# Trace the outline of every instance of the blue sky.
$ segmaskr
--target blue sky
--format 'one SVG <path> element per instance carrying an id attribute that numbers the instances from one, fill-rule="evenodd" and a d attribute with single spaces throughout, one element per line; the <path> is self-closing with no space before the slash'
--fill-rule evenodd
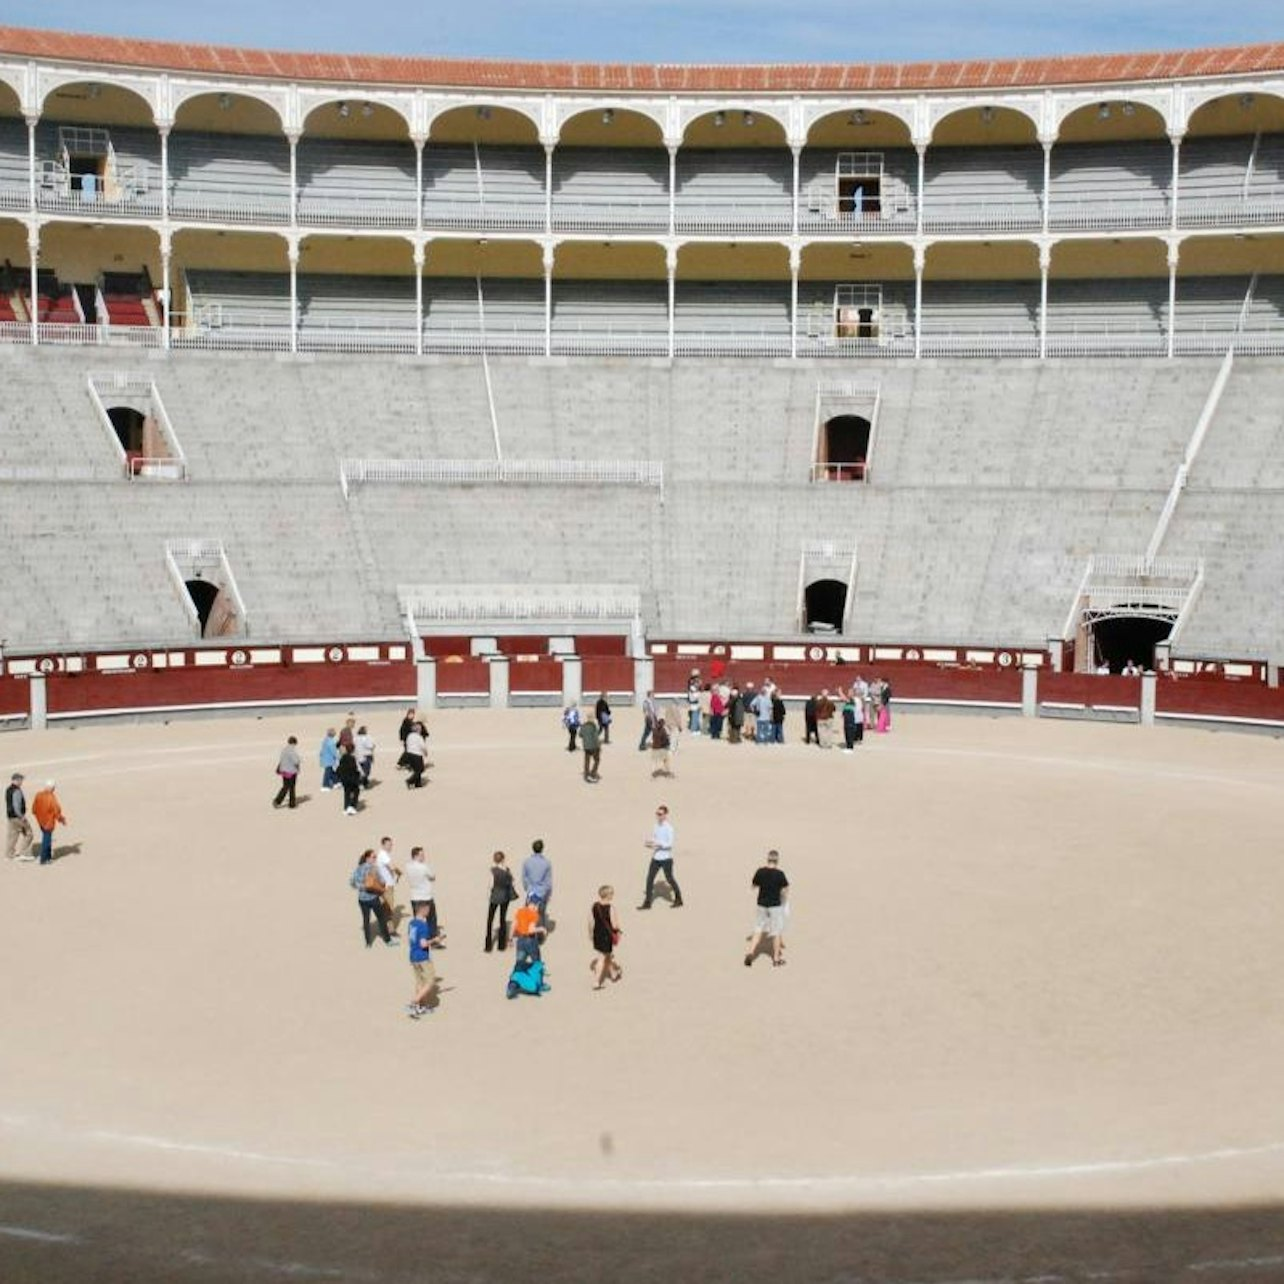
<path id="1" fill-rule="evenodd" d="M 109 6 L 78 0 L 5 0 L 0 20 L 11 25 L 285 49 L 566 60 L 665 62 L 862 62 L 1165 49 L 1284 40 L 1284 6 L 1277 0 L 1241 0 L 1233 5 L 1181 0 L 1079 0 L 1057 4 L 1041 0 L 985 0 L 975 4 L 930 0 L 864 5 L 847 0 L 527 0 L 485 0 L 473 4 L 435 0 L 319 0 L 307 5 L 259 0 L 222 0 L 197 6 L 177 0 L 116 0 Z"/>

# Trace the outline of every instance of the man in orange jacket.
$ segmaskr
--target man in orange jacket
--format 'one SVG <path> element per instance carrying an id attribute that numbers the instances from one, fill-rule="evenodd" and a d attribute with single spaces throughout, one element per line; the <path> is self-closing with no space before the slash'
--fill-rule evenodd
<path id="1" fill-rule="evenodd" d="M 39 862 L 42 866 L 52 861 L 52 841 L 54 831 L 57 825 L 67 823 L 56 793 L 56 781 L 47 780 L 44 788 L 35 795 L 32 804 L 32 814 L 41 830 L 41 841 Z"/>

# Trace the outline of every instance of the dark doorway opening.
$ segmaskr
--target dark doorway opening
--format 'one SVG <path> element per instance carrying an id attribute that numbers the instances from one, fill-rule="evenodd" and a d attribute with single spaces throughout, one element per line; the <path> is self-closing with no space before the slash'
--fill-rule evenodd
<path id="1" fill-rule="evenodd" d="M 843 176 L 838 179 L 838 208 L 841 213 L 867 214 L 878 214 L 881 210 L 881 175 L 862 175 L 860 176 Z"/>
<path id="2" fill-rule="evenodd" d="M 824 426 L 824 454 L 822 462 L 826 465 L 826 474 L 832 480 L 862 480 L 866 477 L 871 427 L 869 420 L 857 415 L 839 415 L 828 420 Z"/>
<path id="3" fill-rule="evenodd" d="M 216 584 L 199 579 L 185 581 L 186 588 L 198 615 L 202 637 L 204 636 L 214 604 L 219 595 L 220 589 Z"/>
<path id="4" fill-rule="evenodd" d="M 122 448 L 131 459 L 141 457 L 144 452 L 144 430 L 145 416 L 137 409 L 121 406 L 108 408 L 107 414 L 112 424 Z"/>
<path id="5" fill-rule="evenodd" d="M 1144 670 L 1153 670 L 1156 644 L 1168 639 L 1173 621 L 1142 617 L 1130 616 L 1099 620 L 1092 626 L 1095 665 L 1108 664 L 1112 673 L 1119 674 L 1130 660 Z"/>
<path id="6" fill-rule="evenodd" d="M 826 579 L 813 582 L 806 587 L 804 597 L 805 626 L 811 631 L 842 631 L 846 604 L 847 586 L 839 581 Z"/>

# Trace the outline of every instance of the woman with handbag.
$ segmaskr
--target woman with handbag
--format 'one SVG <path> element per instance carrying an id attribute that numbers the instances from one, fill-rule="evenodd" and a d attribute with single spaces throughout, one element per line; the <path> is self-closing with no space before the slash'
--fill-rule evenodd
<path id="1" fill-rule="evenodd" d="M 507 918 L 509 905 L 518 898 L 512 872 L 507 868 L 505 853 L 497 850 L 492 857 L 491 882 L 484 949 L 491 953 L 496 944 L 501 952 L 507 949 L 509 927 Z M 497 939 L 493 934 L 496 917 L 498 917 L 498 930 Z"/>
<path id="2" fill-rule="evenodd" d="M 607 980 L 616 981 L 622 978 L 622 970 L 613 955 L 621 935 L 618 919 L 613 902 L 614 892 L 612 886 L 604 885 L 599 888 L 598 899 L 592 904 L 589 928 L 590 939 L 596 955 L 590 963 L 590 972 L 597 978 L 596 990 L 602 990 Z"/>
<path id="3" fill-rule="evenodd" d="M 371 915 L 375 917 L 379 933 L 385 945 L 393 946 L 398 937 L 389 931 L 388 912 L 383 899 L 385 884 L 380 874 L 373 849 L 368 849 L 362 853 L 358 864 L 350 878 L 350 885 L 356 890 L 362 917 L 363 938 L 367 949 L 373 945 L 370 929 Z"/>

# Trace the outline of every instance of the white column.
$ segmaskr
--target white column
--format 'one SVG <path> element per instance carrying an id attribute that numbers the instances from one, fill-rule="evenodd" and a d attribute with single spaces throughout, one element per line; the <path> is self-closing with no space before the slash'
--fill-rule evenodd
<path id="1" fill-rule="evenodd" d="M 1180 170 L 1180 148 L 1183 136 L 1182 132 L 1171 132 L 1170 136 L 1173 150 L 1171 189 L 1171 201 L 1170 228 L 1175 231 L 1178 225 L 1178 213 Z"/>
<path id="2" fill-rule="evenodd" d="M 925 153 L 927 144 L 923 142 L 916 143 L 917 161 L 916 221 L 916 236 L 923 236 L 924 218 Z"/>
<path id="3" fill-rule="evenodd" d="M 289 131 L 286 136 L 289 144 L 290 160 L 290 226 L 296 226 L 298 219 L 297 145 L 299 138 L 298 131 Z"/>
<path id="4" fill-rule="evenodd" d="M 1042 201 L 1042 230 L 1045 236 L 1049 233 L 1050 219 L 1050 205 L 1051 193 L 1050 189 L 1052 141 L 1043 141 L 1043 178 Z"/>
<path id="5" fill-rule="evenodd" d="M 544 351 L 546 357 L 550 357 L 552 353 L 552 303 L 553 275 L 555 260 L 555 248 L 551 243 L 545 245 L 543 252 L 544 282 L 545 286 Z"/>
<path id="6" fill-rule="evenodd" d="M 172 247 L 171 236 L 167 229 L 163 229 L 160 235 L 161 263 L 162 269 L 161 311 L 162 315 L 162 347 L 167 350 L 171 347 L 171 251 Z"/>
<path id="7" fill-rule="evenodd" d="M 793 236 L 797 237 L 799 233 L 800 165 L 801 146 L 795 144 L 791 149 L 792 153 L 793 199 L 793 209 L 791 227 Z"/>
<path id="8" fill-rule="evenodd" d="M 169 218 L 169 170 L 168 141 L 171 128 L 170 124 L 159 126 L 160 144 L 162 200 L 161 205 L 161 214 L 162 222 L 167 222 Z"/>
<path id="9" fill-rule="evenodd" d="M 1037 717 L 1037 703 L 1038 669 L 1032 665 L 1022 668 L 1022 714 L 1026 717 Z"/>
<path id="10" fill-rule="evenodd" d="M 509 660 L 507 656 L 496 655 L 488 657 L 488 670 L 491 708 L 506 708 L 509 702 L 510 682 Z"/>
<path id="11" fill-rule="evenodd" d="M 552 235 L 552 203 L 553 181 L 553 167 L 554 145 L 546 142 L 544 146 L 546 157 L 545 173 L 546 185 L 545 231 L 547 235 Z"/>
<path id="12" fill-rule="evenodd" d="M 28 229 L 28 242 L 30 262 L 30 313 L 31 343 L 36 346 L 39 342 L 38 323 L 38 272 L 40 237 L 39 226 L 34 224 Z"/>
<path id="13" fill-rule="evenodd" d="M 431 710 L 436 708 L 437 699 L 436 662 L 432 656 L 416 656 L 415 662 L 416 684 L 416 707 L 421 710 L 426 709 Z"/>
<path id="14" fill-rule="evenodd" d="M 668 143 L 669 175 L 669 234 L 672 238 L 676 233 L 676 161 L 678 149 L 678 143 Z"/>
<path id="15" fill-rule="evenodd" d="M 671 243 L 666 249 L 667 307 L 668 341 L 668 355 L 671 361 L 675 356 L 675 310 L 676 288 L 676 270 L 678 258 L 678 247 Z"/>
<path id="16" fill-rule="evenodd" d="M 36 130 L 39 117 L 29 115 L 26 119 L 28 130 L 29 189 L 29 209 L 34 214 L 36 207 Z"/>
<path id="17" fill-rule="evenodd" d="M 29 697 L 29 721 L 31 730 L 45 730 L 47 726 L 47 701 L 46 678 L 44 674 L 34 673 L 28 677 Z"/>
<path id="18" fill-rule="evenodd" d="M 926 247 L 921 241 L 914 246 L 915 294 L 914 333 L 914 355 L 916 359 L 922 357 L 922 342 L 923 276 L 925 267 Z"/>
<path id="19" fill-rule="evenodd" d="M 300 250 L 298 237 L 290 237 L 287 242 L 287 249 L 290 272 L 290 351 L 295 354 L 298 350 L 298 307 L 297 270 Z"/>
<path id="20" fill-rule="evenodd" d="M 417 232 L 422 233 L 424 224 L 423 175 L 423 153 L 426 139 L 420 135 L 415 135 L 412 139 L 416 155 L 416 204 L 415 227 Z"/>
<path id="21" fill-rule="evenodd" d="M 1151 726 L 1155 725 L 1157 674 L 1152 671 L 1143 672 L 1140 682 L 1140 696 L 1139 721 L 1142 726 Z"/>
<path id="22" fill-rule="evenodd" d="M 1039 333 L 1039 356 L 1041 360 L 1047 357 L 1049 271 L 1050 269 L 1051 245 L 1045 241 L 1039 247 L 1040 286 Z"/>
<path id="23" fill-rule="evenodd" d="M 790 353 L 791 358 L 797 359 L 799 277 L 801 262 L 801 245 L 795 244 L 789 247 L 789 256 L 791 280 L 790 321 L 791 332 Z M 797 152 L 795 153 L 795 175 L 796 173 Z M 795 225 L 797 220 L 795 215 Z"/>
<path id="24" fill-rule="evenodd" d="M 579 656 L 567 655 L 562 657 L 562 707 L 579 704 L 583 696 L 582 661 Z"/>
<path id="25" fill-rule="evenodd" d="M 424 351 L 423 283 L 423 270 L 426 260 L 426 247 L 422 241 L 416 241 L 413 246 L 413 257 L 415 272 L 416 355 L 422 356 Z"/>
<path id="26" fill-rule="evenodd" d="M 648 655 L 636 655 L 634 659 L 634 702 L 639 707 L 648 692 L 654 689 L 654 660 Z"/>
<path id="27" fill-rule="evenodd" d="M 1176 275 L 1180 251 L 1180 244 L 1174 240 L 1168 246 L 1167 258 L 1169 273 L 1167 336 L 1167 358 L 1172 359 L 1174 355 L 1175 343 Z"/>

